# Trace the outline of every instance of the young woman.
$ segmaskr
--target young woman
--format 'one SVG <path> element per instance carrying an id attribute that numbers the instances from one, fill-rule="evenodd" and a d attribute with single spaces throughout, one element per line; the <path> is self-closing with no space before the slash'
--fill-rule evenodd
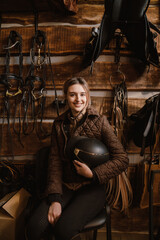
<path id="1" fill-rule="evenodd" d="M 46 197 L 35 211 L 29 222 L 27 229 L 27 234 L 28 240 L 38 240 L 45 236 L 49 228 L 51 229 L 56 240 L 69 240 L 77 236 L 86 223 L 98 214 L 103 207 L 105 202 L 105 184 L 112 178 L 118 175 L 126 169 L 128 165 L 128 157 L 118 139 L 113 132 L 112 128 L 105 116 L 100 116 L 96 110 L 89 106 L 90 104 L 90 96 L 87 82 L 83 78 L 79 77 L 77 78 L 73 78 L 65 82 L 64 87 L 64 95 L 68 106 L 68 110 L 56 119 L 53 124 L 51 146 L 48 170 L 48 181 L 46 189 Z M 96 138 L 103 142 L 109 151 L 110 157 L 109 161 L 98 166 L 91 170 L 86 164 L 76 160 L 72 161 L 68 158 L 65 152 L 67 141 L 73 136 L 85 136 L 91 138 Z"/>

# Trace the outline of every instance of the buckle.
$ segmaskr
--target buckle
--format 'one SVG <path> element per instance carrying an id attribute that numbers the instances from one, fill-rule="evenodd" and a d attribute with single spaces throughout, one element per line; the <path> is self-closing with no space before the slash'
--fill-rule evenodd
<path id="1" fill-rule="evenodd" d="M 32 97 L 33 95 L 34 100 L 37 100 L 43 97 L 44 97 L 44 88 L 43 88 L 39 91 L 38 92 L 37 96 L 35 93 L 35 89 L 34 87 L 31 91 Z"/>
<path id="2" fill-rule="evenodd" d="M 7 96 L 13 97 L 16 96 L 20 94 L 22 94 L 22 90 L 19 88 L 18 87 L 18 91 L 14 93 L 9 92 L 9 90 L 7 88 L 6 95 Z"/>

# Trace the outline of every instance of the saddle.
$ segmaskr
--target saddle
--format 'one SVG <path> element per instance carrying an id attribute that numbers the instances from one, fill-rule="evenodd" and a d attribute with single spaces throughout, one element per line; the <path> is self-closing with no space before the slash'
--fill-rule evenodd
<path id="1" fill-rule="evenodd" d="M 120 34 L 126 37 L 129 47 L 142 62 L 147 65 L 152 64 L 157 67 L 159 67 L 159 59 L 154 38 L 158 35 L 150 31 L 152 27 L 156 32 L 160 33 L 159 29 L 147 20 L 146 12 L 148 8 L 150 1 L 148 0 L 140 0 L 136 1 L 128 0 L 105 0 L 105 9 L 103 17 L 99 28 L 92 28 L 92 35 L 89 40 L 86 44 L 84 51 L 83 66 L 85 67 L 92 66 L 103 50 L 105 48 L 109 48 L 110 41 L 115 37 L 116 30 L 120 30 Z"/>
<path id="2" fill-rule="evenodd" d="M 129 118 L 129 120 L 133 122 L 132 139 L 136 146 L 141 148 L 141 150 L 140 155 L 143 156 L 146 147 L 150 147 L 150 151 L 152 152 L 152 149 L 156 141 L 156 135 L 158 131 L 159 127 L 160 115 L 160 94 L 157 94 L 147 99 L 143 107 L 135 113 L 131 114 Z"/>

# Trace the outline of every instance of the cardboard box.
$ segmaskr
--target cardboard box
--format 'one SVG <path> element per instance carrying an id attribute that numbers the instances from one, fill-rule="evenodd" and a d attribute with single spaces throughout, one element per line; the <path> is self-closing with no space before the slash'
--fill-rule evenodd
<path id="1" fill-rule="evenodd" d="M 0 240 L 23 240 L 24 238 L 25 224 L 24 213 L 30 194 L 23 188 L 22 187 L 19 191 L 10 193 L 4 196 L 0 201 Z"/>

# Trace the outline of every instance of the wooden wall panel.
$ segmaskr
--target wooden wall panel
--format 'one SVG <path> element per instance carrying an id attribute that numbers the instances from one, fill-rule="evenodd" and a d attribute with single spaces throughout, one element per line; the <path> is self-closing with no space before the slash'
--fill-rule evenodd
<path id="1" fill-rule="evenodd" d="M 94 3 L 99 4 L 104 4 L 104 0 L 87 0 L 88 5 L 89 4 L 94 4 L 92 3 L 96 4 Z M 159 4 L 159 0 L 150 0 L 150 5 L 154 5 Z M 79 0 L 78 3 L 81 4 L 86 3 L 86 0 Z"/>
<path id="2" fill-rule="evenodd" d="M 53 26 L 51 27 L 39 27 L 39 30 L 41 30 L 45 32 L 50 45 L 50 52 L 55 55 L 63 55 L 68 53 L 72 53 L 73 54 L 81 51 L 84 47 L 84 45 L 89 38 L 89 28 L 81 28 L 65 26 Z M 1 54 L 5 54 L 5 50 L 3 48 L 7 43 L 7 37 L 8 37 L 11 30 L 17 31 L 22 37 L 23 41 L 23 53 L 29 55 L 31 47 L 32 47 L 31 42 L 34 35 L 34 27 L 18 28 L 19 27 L 15 28 L 16 27 L 8 29 L 2 29 L 1 31 L 0 52 Z M 73 37 L 74 34 L 74 39 Z"/>
<path id="3" fill-rule="evenodd" d="M 1 131 L 1 144 L 0 155 L 10 156 L 12 157 L 14 153 L 15 156 L 20 155 L 31 155 L 35 154 L 38 150 L 39 149 L 44 146 L 48 146 L 50 143 L 50 137 L 47 137 L 43 139 L 39 139 L 36 133 L 36 129 L 30 134 L 29 135 L 25 135 L 21 133 L 20 137 L 22 142 L 24 146 L 22 146 L 17 135 L 14 133 L 13 129 L 12 124 L 10 125 L 11 135 L 8 133 L 8 124 L 4 124 L 3 127 L 3 131 Z M 50 122 L 45 122 L 43 125 L 44 129 L 46 129 L 46 132 L 50 133 L 52 128 L 52 121 Z M 16 127 L 18 130 L 18 124 L 17 122 Z M 29 124 L 29 127 L 32 128 L 31 124 Z"/>
<path id="4" fill-rule="evenodd" d="M 69 26 L 62 25 L 58 26 L 53 26 L 47 27 L 41 26 L 37 29 L 44 31 L 48 40 L 50 48 L 50 53 L 53 55 L 60 55 L 73 54 L 77 53 L 81 55 L 84 50 L 85 45 L 91 36 L 91 27 L 85 27 Z M 7 43 L 7 39 L 9 35 L 11 30 L 17 31 L 22 37 L 23 42 L 22 43 L 22 47 L 23 54 L 30 54 L 30 50 L 32 46 L 32 38 L 34 35 L 34 31 L 35 31 L 34 27 L 14 27 L 10 28 L 6 28 L 1 30 L 0 49 L 0 54 L 6 55 L 5 54 L 6 52 L 4 48 L 5 47 Z M 108 54 L 113 54 L 113 50 L 115 47 L 115 41 L 113 40 L 110 45 L 111 49 L 107 50 L 104 50 L 104 53 Z M 123 43 L 122 47 L 124 50 L 125 46 Z M 128 54 L 128 51 L 126 51 L 126 54 Z M 14 53 L 14 48 L 13 50 L 13 55 Z M 124 55 L 125 53 L 123 49 Z"/>
<path id="5" fill-rule="evenodd" d="M 150 66 L 150 69 L 144 67 L 144 65 L 140 62 L 136 61 L 136 59 L 132 59 L 128 58 L 128 62 L 121 62 L 120 70 L 123 74 L 117 72 L 117 65 L 110 61 L 97 59 L 98 60 L 94 63 L 92 75 L 90 72 L 90 67 L 82 68 L 82 57 L 76 56 L 70 60 L 58 63 L 53 63 L 52 66 L 53 72 L 53 76 L 57 89 L 62 89 L 63 84 L 65 80 L 70 78 L 74 76 L 80 76 L 84 77 L 87 81 L 89 85 L 91 90 L 112 90 L 115 85 L 120 83 L 124 79 L 123 75 L 125 75 L 125 79 L 128 91 L 134 91 L 132 90 L 141 91 L 145 90 L 150 91 L 160 91 L 160 73 L 159 68 L 153 67 L 155 66 Z M 53 84 L 51 74 L 49 67 L 48 68 L 47 74 L 46 89 L 53 89 Z M 28 74 L 29 66 L 25 65 L 23 69 L 24 81 Z M 10 67 L 10 73 L 18 73 L 18 66 L 16 65 Z M 5 67 L 1 65 L 0 70 L 0 74 L 5 73 Z M 134 60 L 133 63 L 129 61 Z"/>
<path id="6" fill-rule="evenodd" d="M 129 90 L 135 90 L 139 91 L 140 90 L 159 90 L 159 85 L 160 73 L 159 69 L 156 68 L 151 66 L 149 72 L 147 71 L 149 70 L 144 68 L 143 64 L 136 62 L 138 63 L 129 63 L 129 61 L 121 64 L 120 71 L 122 71 L 125 76 L 127 88 Z M 91 89 L 110 89 L 123 80 L 122 74 L 115 74 L 117 70 L 117 68 L 116 64 L 104 62 L 101 62 L 97 61 L 94 65 L 93 71 L 93 75 L 89 75 L 89 68 L 83 70 L 76 74 L 83 76 L 89 83 L 91 87 Z M 110 82 L 110 77 L 111 79 L 111 85 Z"/>
<path id="7" fill-rule="evenodd" d="M 102 5 L 90 4 L 92 5 L 84 4 L 83 5 L 79 5 L 78 13 L 74 15 L 70 16 L 60 15 L 55 13 L 49 12 L 40 12 L 38 17 L 39 23 L 54 22 L 64 23 L 65 22 L 75 24 L 95 24 L 100 23 L 101 20 L 104 12 L 104 6 Z M 2 23 L 16 23 L 24 25 L 24 26 L 30 24 L 34 24 L 34 14 L 32 13 L 28 13 L 24 12 L 26 13 L 11 13 L 7 14 L 7 13 L 2 14 Z"/>
<path id="8" fill-rule="evenodd" d="M 47 40 L 48 40 L 50 48 L 50 53 L 53 55 L 58 55 L 77 54 L 82 55 L 86 44 L 91 36 L 91 27 L 85 27 L 69 26 L 59 25 L 61 26 L 39 27 L 39 30 L 41 30 L 45 32 Z M 13 30 L 18 32 L 22 37 L 23 42 L 22 43 L 22 48 L 23 54 L 28 55 L 30 54 L 30 50 L 32 47 L 32 38 L 34 35 L 34 27 L 14 27 L 10 28 L 6 28 L 1 30 L 0 46 L 0 54 L 4 56 L 6 52 L 4 48 L 7 44 L 7 39 L 11 30 Z M 107 54 L 112 55 L 115 53 L 115 48 L 116 46 L 114 38 L 110 43 L 109 48 L 110 49 L 105 49 L 103 50 L 103 54 Z M 122 45 L 122 49 L 121 53 L 125 56 L 132 55 L 134 54 L 126 47 L 127 45 L 127 41 L 125 38 Z M 158 35 L 156 39 L 157 43 L 157 49 L 159 53 L 160 51 L 160 36 Z M 14 54 L 14 49 L 13 52 Z"/>
<path id="9" fill-rule="evenodd" d="M 39 15 L 39 23 L 54 22 L 66 22 L 74 24 L 95 24 L 100 23 L 104 12 L 104 1 L 100 4 L 96 2 L 98 1 L 91 2 L 91 4 L 88 0 L 86 5 L 86 1 L 82 2 L 84 3 L 78 4 L 78 13 L 72 16 L 66 16 L 58 15 L 54 13 L 50 12 L 40 12 Z M 33 13 L 29 12 L 17 13 L 19 12 L 12 12 L 10 13 L 3 13 L 2 16 L 2 23 L 16 23 L 24 25 L 33 24 L 34 24 L 34 17 Z M 157 1 L 154 5 L 152 4 L 151 3 L 147 11 L 147 16 L 150 21 L 155 24 L 159 25 L 160 21 L 159 16 L 158 18 L 159 12 L 159 4 L 158 0 Z"/>

